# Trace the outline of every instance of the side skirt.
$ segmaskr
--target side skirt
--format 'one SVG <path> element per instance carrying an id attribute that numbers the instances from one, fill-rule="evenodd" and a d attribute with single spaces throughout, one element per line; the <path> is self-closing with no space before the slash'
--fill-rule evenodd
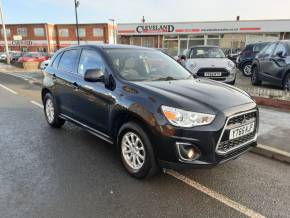
<path id="1" fill-rule="evenodd" d="M 83 128 L 87 131 L 101 139 L 111 144 L 115 144 L 114 143 L 111 137 L 104 133 L 99 131 L 84 124 L 64 114 L 60 114 L 59 117 L 63 119 L 73 123 Z"/>

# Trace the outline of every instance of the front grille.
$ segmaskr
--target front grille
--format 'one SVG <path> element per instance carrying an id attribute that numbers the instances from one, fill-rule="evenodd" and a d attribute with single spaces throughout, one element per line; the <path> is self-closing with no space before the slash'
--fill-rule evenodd
<path id="1" fill-rule="evenodd" d="M 225 77 L 229 76 L 229 72 L 224 68 L 200 68 L 197 73 L 197 76 L 202 77 L 204 77 L 204 74 L 207 72 L 220 72 L 222 73 L 220 77 Z M 219 77 L 214 77 L 214 78 L 218 78 Z M 213 79 L 213 78 L 212 76 L 211 79 Z"/>
<path id="2" fill-rule="evenodd" d="M 254 140 L 256 136 L 257 122 L 257 111 L 250 111 L 252 112 L 241 113 L 243 114 L 233 116 L 229 118 L 223 131 L 217 146 L 217 153 L 224 154 L 236 149 L 237 148 L 247 144 L 248 143 Z M 248 134 L 231 140 L 229 138 L 231 129 L 239 127 L 253 122 L 255 122 L 255 128 L 254 132 Z"/>

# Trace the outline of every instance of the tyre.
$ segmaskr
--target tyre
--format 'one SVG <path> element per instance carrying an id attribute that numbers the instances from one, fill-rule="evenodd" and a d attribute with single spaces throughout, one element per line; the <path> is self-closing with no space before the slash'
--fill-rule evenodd
<path id="1" fill-rule="evenodd" d="M 251 72 L 252 64 L 249 62 L 248 62 L 244 64 L 242 68 L 242 72 L 244 76 L 249 77 L 252 75 L 252 70 Z"/>
<path id="2" fill-rule="evenodd" d="M 251 81 L 252 85 L 258 86 L 256 85 L 261 85 L 262 81 L 259 79 L 258 70 L 257 66 L 254 66 L 252 70 L 252 72 Z"/>
<path id="3" fill-rule="evenodd" d="M 283 81 L 283 89 L 289 91 L 290 91 L 290 72 L 288 72 Z"/>
<path id="4" fill-rule="evenodd" d="M 44 111 L 46 119 L 49 125 L 54 128 L 60 128 L 65 122 L 65 120 L 59 117 L 59 114 L 55 99 L 53 97 L 50 93 L 47 93 L 44 98 Z"/>
<path id="5" fill-rule="evenodd" d="M 154 152 L 148 135 L 141 126 L 134 122 L 128 122 L 121 127 L 118 136 L 118 146 L 121 159 L 122 163 L 124 167 L 130 175 L 136 178 L 140 179 L 152 176 L 158 173 L 159 169 L 156 163 L 155 158 Z"/>

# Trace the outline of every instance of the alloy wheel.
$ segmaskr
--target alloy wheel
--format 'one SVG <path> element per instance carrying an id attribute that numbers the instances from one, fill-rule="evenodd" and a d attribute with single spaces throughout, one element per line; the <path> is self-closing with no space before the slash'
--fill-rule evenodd
<path id="1" fill-rule="evenodd" d="M 49 97 L 46 101 L 45 108 L 45 110 L 48 122 L 51 123 L 54 121 L 54 108 L 52 100 Z"/>
<path id="2" fill-rule="evenodd" d="M 248 66 L 247 64 L 244 68 L 244 74 L 248 76 L 250 76 L 252 73 L 252 66 L 248 64 Z"/>
<path id="3" fill-rule="evenodd" d="M 121 143 L 122 156 L 127 165 L 134 170 L 138 170 L 141 169 L 145 162 L 146 155 L 145 148 L 142 142 L 142 141 L 138 135 L 132 132 L 127 132 L 123 137 Z"/>

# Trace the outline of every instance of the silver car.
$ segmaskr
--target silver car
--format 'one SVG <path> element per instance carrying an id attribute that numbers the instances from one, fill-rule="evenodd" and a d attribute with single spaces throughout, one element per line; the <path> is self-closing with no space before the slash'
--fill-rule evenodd
<path id="1" fill-rule="evenodd" d="M 219 47 L 213 46 L 196 46 L 189 49 L 186 54 L 181 56 L 181 63 L 189 70 L 198 77 L 203 77 L 226 83 L 233 85 L 235 84 L 236 77 L 236 73 L 237 69 L 234 63 L 226 57 L 223 51 Z"/>

